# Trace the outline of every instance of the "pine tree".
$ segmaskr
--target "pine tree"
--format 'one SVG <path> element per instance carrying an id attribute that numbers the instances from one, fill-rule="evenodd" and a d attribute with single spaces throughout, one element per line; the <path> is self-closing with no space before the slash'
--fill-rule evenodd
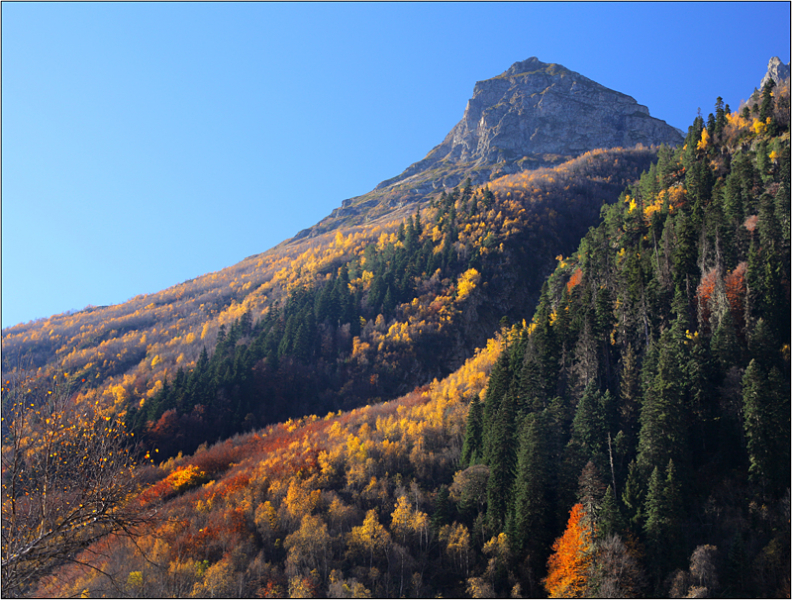
<path id="1" fill-rule="evenodd" d="M 621 497 L 626 511 L 626 517 L 630 526 L 635 527 L 641 522 L 644 516 L 643 509 L 645 494 L 644 486 L 641 477 L 640 470 L 636 462 L 632 461 L 628 468 L 628 474 Z"/>
<path id="2" fill-rule="evenodd" d="M 441 485 L 437 492 L 434 503 L 434 509 L 431 521 L 431 527 L 433 531 L 438 532 L 442 526 L 451 523 L 453 511 L 449 498 L 450 494 L 447 485 Z"/>
<path id="3" fill-rule="evenodd" d="M 661 568 L 660 563 L 664 552 L 663 543 L 667 528 L 666 515 L 667 511 L 663 478 L 658 467 L 654 467 L 649 480 L 644 510 L 645 518 L 644 531 L 647 542 L 647 551 L 655 571 L 654 575 L 659 579 Z"/>
<path id="4" fill-rule="evenodd" d="M 531 414 L 524 419 L 520 430 L 517 470 L 512 493 L 512 500 L 509 510 L 507 533 L 511 542 L 518 553 L 528 553 L 535 573 L 546 561 L 544 550 L 549 544 L 548 534 L 551 530 L 551 493 L 549 471 L 551 466 L 548 441 L 546 437 L 547 423 L 542 414 Z"/>
<path id="5" fill-rule="evenodd" d="M 683 538 L 681 528 L 684 513 L 682 488 L 673 460 L 669 460 L 666 470 L 666 476 L 663 490 L 665 511 L 664 520 L 666 526 L 665 543 L 665 553 L 671 560 L 684 557 L 682 542 Z"/>
<path id="6" fill-rule="evenodd" d="M 609 428 L 607 410 L 612 403 L 609 392 L 602 394 L 596 389 L 595 383 L 591 382 L 586 387 L 582 397 L 578 404 L 572 426 L 572 436 L 570 444 L 577 447 L 584 458 L 592 458 L 601 459 L 606 446 Z"/>
<path id="7" fill-rule="evenodd" d="M 766 122 L 767 119 L 772 117 L 773 109 L 773 90 L 775 87 L 775 81 L 769 77 L 762 90 L 759 117 L 762 122 Z M 773 135 L 774 132 L 768 131 L 768 134 Z"/>
<path id="8" fill-rule="evenodd" d="M 665 330 L 661 336 L 658 345 L 657 369 L 644 396 L 640 419 L 641 425 L 638 447 L 638 465 L 647 471 L 659 465 L 664 465 L 672 458 L 681 460 L 686 456 L 688 417 L 685 405 L 683 361 L 675 341 L 670 330 Z"/>
<path id="9" fill-rule="evenodd" d="M 391 315 L 396 305 L 396 303 L 393 297 L 392 290 L 389 284 L 384 296 L 382 304 L 382 311 L 383 315 Z"/>
<path id="10" fill-rule="evenodd" d="M 482 439 L 483 431 L 483 420 L 484 408 L 479 399 L 479 395 L 477 393 L 471 402 L 469 409 L 462 450 L 460 461 L 460 466 L 464 468 L 481 462 L 483 458 L 483 443 Z"/>
<path id="11" fill-rule="evenodd" d="M 621 357 L 621 375 L 619 389 L 619 427 L 625 438 L 627 450 L 631 452 L 636 448 L 639 424 L 640 402 L 640 371 L 637 363 L 638 359 L 632 345 L 628 344 Z"/>
<path id="12" fill-rule="evenodd" d="M 487 486 L 487 521 L 490 528 L 497 533 L 504 530 L 505 520 L 509 502 L 509 496 L 514 479 L 516 463 L 515 430 L 516 409 L 514 397 L 511 393 L 507 393 L 502 402 L 489 436 L 490 440 L 489 451 L 486 462 L 490 469 L 490 475 Z"/>
<path id="13" fill-rule="evenodd" d="M 599 518 L 597 524 L 597 530 L 598 536 L 604 539 L 613 534 L 621 533 L 625 526 L 617 498 L 613 490 L 612 486 L 608 485 L 604 495 L 602 499 Z"/>
<path id="14" fill-rule="evenodd" d="M 489 464 L 491 452 L 492 432 L 504 398 L 511 385 L 512 374 L 510 368 L 510 356 L 507 348 L 503 350 L 491 373 L 486 389 L 482 423 L 483 458 L 485 463 Z"/>
<path id="15" fill-rule="evenodd" d="M 777 492 L 789 485 L 790 469 L 790 442 L 789 381 L 784 381 L 779 371 L 774 367 L 767 376 L 759 363 L 755 358 L 750 363 L 743 378 L 743 403 L 745 430 L 750 463 L 749 472 L 752 478 L 773 492 Z"/>

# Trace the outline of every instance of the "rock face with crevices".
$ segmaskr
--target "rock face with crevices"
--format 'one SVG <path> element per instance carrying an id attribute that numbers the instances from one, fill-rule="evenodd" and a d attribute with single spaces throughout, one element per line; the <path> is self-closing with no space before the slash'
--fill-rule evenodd
<path id="1" fill-rule="evenodd" d="M 641 143 L 646 145 L 677 144 L 684 140 L 681 132 L 663 121 L 650 116 L 648 108 L 639 104 L 631 97 L 603 86 L 558 64 L 546 64 L 533 57 L 513 65 L 503 74 L 476 84 L 461 121 L 452 129 L 441 144 L 437 146 L 421 161 L 414 164 L 398 177 L 379 185 L 387 186 L 431 168 L 440 162 L 471 163 L 473 167 L 517 162 L 525 157 L 541 157 L 545 155 L 572 157 L 597 148 L 628 147 Z"/>
<path id="2" fill-rule="evenodd" d="M 790 78 L 790 64 L 784 64 L 779 57 L 775 56 L 770 59 L 768 63 L 767 71 L 762 79 L 758 89 L 761 90 L 769 79 L 773 79 L 777 86 Z"/>
<path id="3" fill-rule="evenodd" d="M 376 218 L 393 210 L 424 199 L 433 192 L 455 186 L 468 177 L 473 184 L 481 184 L 500 176 L 525 170 L 554 165 L 595 149 L 634 146 L 641 143 L 647 146 L 664 144 L 677 145 L 685 139 L 682 132 L 661 120 L 651 117 L 647 107 L 639 104 L 630 96 L 614 91 L 560 65 L 543 63 L 534 57 L 514 64 L 500 76 L 476 83 L 461 120 L 438 146 L 399 175 L 379 184 L 372 192 L 343 201 L 342 206 L 317 225 L 298 234 L 298 239 L 345 224 Z"/>

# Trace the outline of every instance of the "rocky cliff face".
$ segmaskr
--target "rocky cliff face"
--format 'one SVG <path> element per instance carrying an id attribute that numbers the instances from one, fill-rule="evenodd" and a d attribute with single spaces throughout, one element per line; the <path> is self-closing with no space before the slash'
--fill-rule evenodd
<path id="1" fill-rule="evenodd" d="M 472 98 L 468 101 L 462 119 L 424 159 L 413 164 L 398 176 L 382 182 L 370 193 L 346 200 L 331 215 L 315 226 L 298 234 L 300 238 L 333 228 L 342 223 L 349 224 L 378 217 L 406 205 L 422 200 L 436 190 L 452 187 L 469 177 L 474 184 L 480 184 L 502 175 L 555 164 L 598 148 L 629 147 L 641 143 L 647 146 L 663 144 L 676 145 L 684 140 L 682 132 L 661 120 L 651 117 L 648 108 L 639 104 L 631 97 L 607 88 L 558 64 L 546 64 L 534 57 L 516 63 L 501 75 L 475 84 Z"/>
<path id="2" fill-rule="evenodd" d="M 778 56 L 771 58 L 769 61 L 767 71 L 765 75 L 762 79 L 759 88 L 760 91 L 769 79 L 773 79 L 777 85 L 790 78 L 790 65 L 782 62 Z"/>
<path id="3" fill-rule="evenodd" d="M 609 89 L 560 65 L 543 63 L 534 57 L 513 65 L 503 74 L 476 84 L 461 121 L 452 129 L 443 142 L 432 150 L 425 159 L 413 165 L 395 180 L 400 180 L 430 168 L 440 161 L 471 163 L 476 167 L 492 164 L 513 162 L 527 156 L 555 155 L 573 157 L 597 148 L 628 147 L 641 143 L 648 145 L 665 143 L 675 145 L 683 140 L 681 132 L 662 121 L 650 116 L 648 108 L 637 103 L 632 97 Z M 396 181 L 390 180 L 380 185 L 392 185 Z"/>

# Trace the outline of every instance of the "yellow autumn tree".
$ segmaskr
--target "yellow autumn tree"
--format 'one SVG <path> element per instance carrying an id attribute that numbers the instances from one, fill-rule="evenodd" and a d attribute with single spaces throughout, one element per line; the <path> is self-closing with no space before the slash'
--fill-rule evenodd
<path id="1" fill-rule="evenodd" d="M 300 528 L 286 537 L 284 541 L 284 547 L 288 552 L 286 563 L 287 573 L 292 576 L 316 570 L 326 577 L 328 573 L 328 559 L 330 540 L 327 527 L 320 517 L 311 515 L 305 515 L 302 520 Z"/>
<path id="2" fill-rule="evenodd" d="M 465 272 L 460 276 L 458 284 L 457 297 L 459 300 L 463 300 L 474 290 L 481 280 L 481 275 L 474 267 Z"/>
<path id="3" fill-rule="evenodd" d="M 701 130 L 702 131 L 700 140 L 697 145 L 697 150 L 701 151 L 706 149 L 708 145 L 710 137 L 706 127 Z"/>
<path id="4" fill-rule="evenodd" d="M 358 551 L 368 556 L 369 560 L 369 569 L 373 566 L 375 557 L 379 552 L 384 552 L 391 543 L 390 533 L 379 523 L 375 509 L 371 509 L 367 513 L 362 525 L 353 528 L 348 536 L 348 545 L 351 552 Z"/>

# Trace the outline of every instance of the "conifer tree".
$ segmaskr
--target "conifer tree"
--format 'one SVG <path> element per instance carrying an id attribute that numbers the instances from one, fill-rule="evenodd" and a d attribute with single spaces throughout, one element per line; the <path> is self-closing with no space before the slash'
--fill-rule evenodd
<path id="1" fill-rule="evenodd" d="M 626 511 L 626 517 L 630 526 L 635 527 L 642 521 L 644 515 L 643 511 L 643 507 L 645 496 L 645 489 L 641 479 L 640 470 L 636 462 L 632 461 L 628 468 L 628 474 L 621 497 L 623 503 Z"/>
<path id="2" fill-rule="evenodd" d="M 608 485 L 602 500 L 598 522 L 598 535 L 605 539 L 610 535 L 620 533 L 625 527 L 618 501 L 611 485 Z"/>
<path id="3" fill-rule="evenodd" d="M 745 430 L 750 463 L 749 472 L 753 479 L 768 487 L 770 491 L 778 491 L 789 484 L 790 443 L 789 382 L 784 381 L 778 370 L 774 367 L 767 376 L 759 363 L 755 358 L 750 363 L 743 378 L 743 403 Z"/>
<path id="4" fill-rule="evenodd" d="M 452 519 L 452 514 L 453 510 L 449 498 L 450 494 L 447 486 L 443 483 L 438 490 L 434 503 L 434 509 L 431 521 L 431 527 L 433 531 L 438 532 L 442 526 L 449 524 Z"/>
<path id="5" fill-rule="evenodd" d="M 520 429 L 518 459 L 511 504 L 509 509 L 507 534 L 517 552 L 528 554 L 535 570 L 541 568 L 545 558 L 543 552 L 550 542 L 548 535 L 551 530 L 551 494 L 549 470 L 551 466 L 548 441 L 546 435 L 547 423 L 541 413 L 533 413 L 525 418 Z"/>
<path id="6" fill-rule="evenodd" d="M 776 84 L 772 77 L 770 77 L 763 87 L 761 95 L 761 102 L 759 115 L 760 121 L 765 122 L 768 118 L 772 117 L 773 107 L 773 90 Z M 771 136 L 774 132 L 768 132 Z"/>
<path id="7" fill-rule="evenodd" d="M 655 567 L 655 576 L 659 578 L 659 562 L 663 554 L 663 542 L 667 529 L 666 516 L 667 512 L 664 482 L 659 468 L 655 466 L 649 479 L 644 510 L 645 518 L 644 531 L 647 543 L 647 551 L 652 563 Z"/>
<path id="8" fill-rule="evenodd" d="M 637 362 L 637 357 L 632 345 L 628 344 L 621 357 L 621 376 L 619 388 L 619 429 L 625 435 L 627 448 L 634 451 L 637 441 L 639 423 L 640 401 L 640 373 Z"/>
<path id="9" fill-rule="evenodd" d="M 516 409 L 514 397 L 511 393 L 507 393 L 502 402 L 489 436 L 490 440 L 489 451 L 486 462 L 490 469 L 490 475 L 487 486 L 487 521 L 489 526 L 493 531 L 500 532 L 504 530 L 505 520 L 509 502 L 509 497 L 514 479 L 516 463 L 515 430 Z"/>
<path id="10" fill-rule="evenodd" d="M 607 411 L 612 403 L 609 391 L 602 395 L 596 388 L 595 382 L 591 382 L 586 387 L 582 397 L 578 403 L 572 426 L 572 437 L 570 444 L 577 447 L 579 452 L 586 458 L 592 458 L 601 459 L 606 445 L 609 428 Z"/>
<path id="11" fill-rule="evenodd" d="M 504 349 L 498 359 L 490 375 L 485 394 L 485 399 L 482 422 L 483 457 L 485 462 L 489 464 L 491 452 L 492 433 L 503 399 L 510 387 L 511 383 L 510 358 L 508 350 Z"/>
<path id="12" fill-rule="evenodd" d="M 659 465 L 663 465 L 673 458 L 681 459 L 685 456 L 687 445 L 687 416 L 685 408 L 683 361 L 675 341 L 670 330 L 665 330 L 661 336 L 658 345 L 657 369 L 644 396 L 640 419 L 641 425 L 638 448 L 638 465 L 648 471 Z"/>
<path id="13" fill-rule="evenodd" d="M 483 458 L 483 443 L 482 439 L 483 431 L 483 415 L 484 408 L 479 399 L 479 395 L 477 393 L 471 402 L 469 409 L 462 450 L 460 461 L 460 466 L 464 468 L 481 462 Z"/>

